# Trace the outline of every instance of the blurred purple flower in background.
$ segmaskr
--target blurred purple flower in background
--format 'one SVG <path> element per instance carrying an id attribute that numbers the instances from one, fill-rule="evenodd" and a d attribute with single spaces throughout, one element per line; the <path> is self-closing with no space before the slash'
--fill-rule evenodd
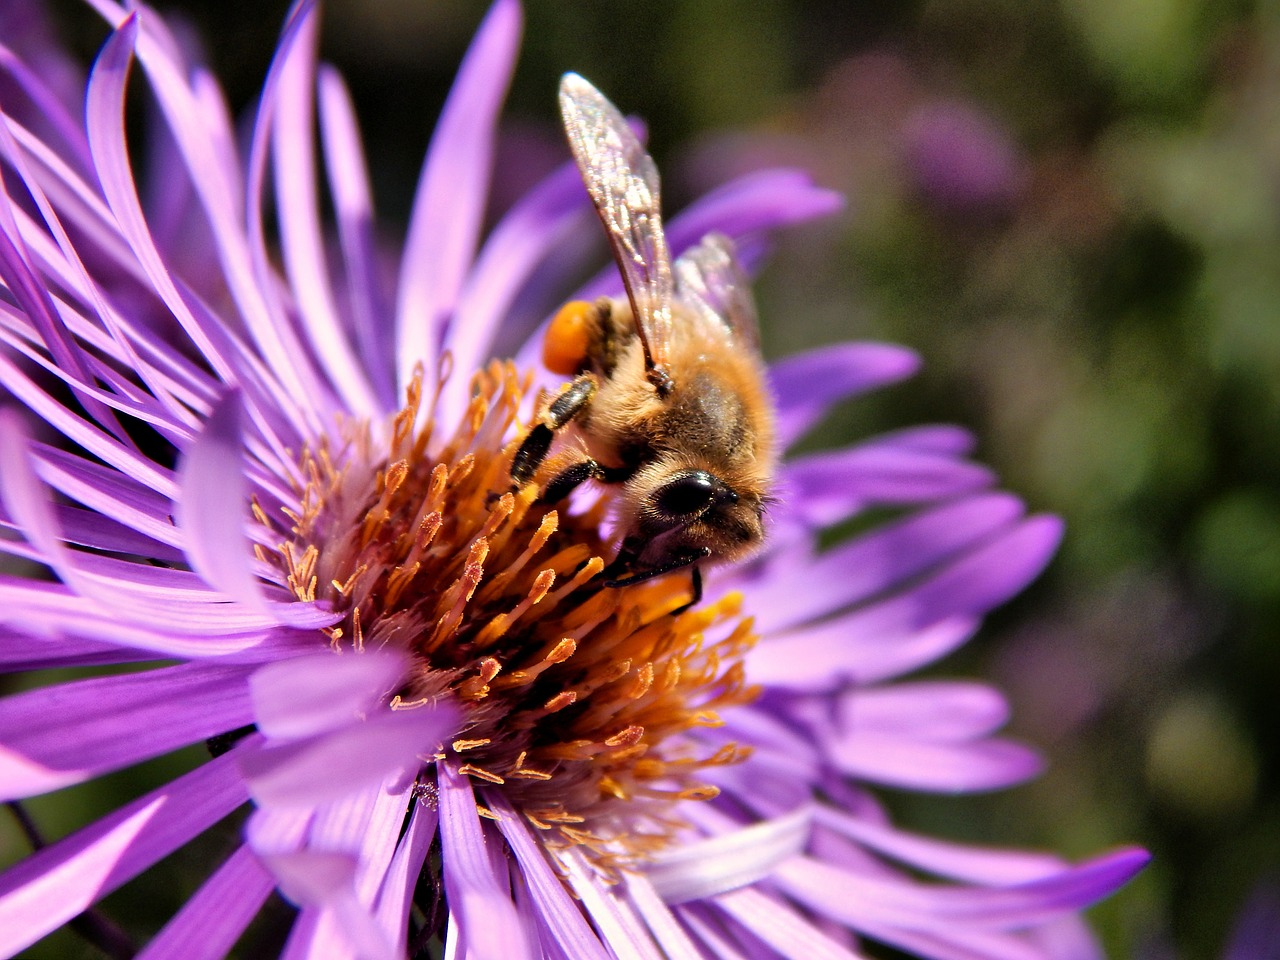
<path id="1" fill-rule="evenodd" d="M 1024 175 L 1015 147 L 1007 134 L 989 117 L 972 105 L 956 101 L 937 100 L 920 104 L 905 122 L 903 132 L 905 157 L 920 191 L 941 208 L 956 212 L 1001 211 L 1015 201 L 1023 186 Z"/>
<path id="2" fill-rule="evenodd" d="M 998 789 L 1032 777 L 1040 762 L 1028 748 L 995 736 L 1007 713 L 1002 695 L 981 683 L 899 680 L 966 642 L 986 612 L 1034 579 L 1056 547 L 1061 526 L 992 487 L 963 430 L 931 425 L 785 461 L 765 553 L 712 579 L 704 606 L 675 616 L 688 591 L 680 576 L 611 591 L 596 576 L 610 552 L 605 495 L 561 516 L 506 488 L 506 464 L 540 378 L 487 359 L 507 313 L 572 231 L 595 229 L 577 173 L 566 162 L 481 235 L 498 113 L 513 66 L 522 16 L 515 0 L 497 0 L 461 68 L 423 167 L 394 290 L 383 289 L 372 237 L 374 214 L 355 120 L 341 77 L 315 60 L 316 7 L 300 2 L 291 13 L 243 151 L 218 87 L 151 10 L 91 0 L 113 29 L 88 78 L 83 127 L 23 60 L 3 50 L 0 225 L 0 381 L 58 443 L 34 439 L 16 411 L 0 416 L 3 550 L 54 573 L 0 576 L 6 671 L 133 666 L 40 685 L 0 701 L 0 783 L 8 800 L 48 793 L 205 741 L 214 758 L 22 860 L 0 877 L 0 953 L 13 956 L 248 803 L 242 841 L 141 953 L 143 957 L 218 957 L 230 952 L 273 891 L 297 906 L 284 956 L 401 957 L 440 939 L 454 957 L 855 957 L 861 937 L 933 958 L 1095 956 L 1078 911 L 1124 884 L 1148 858 L 1128 848 L 1073 866 L 1053 856 L 959 846 L 895 828 L 870 787 L 949 793 Z M 758 256 L 770 230 L 835 210 L 839 200 L 793 170 L 743 176 L 688 208 L 667 230 L 676 253 L 715 228 Z M 772 365 L 783 445 L 795 443 L 838 401 L 910 375 L 916 358 L 891 345 L 842 343 Z M 135 60 L 165 127 L 149 145 L 163 181 L 141 200 L 123 130 L 127 75 Z M 898 515 L 820 553 L 818 532 L 872 507 Z M 334 250 L 323 231 L 313 125 L 317 108 Z M 619 292 L 612 269 L 578 295 Z"/>

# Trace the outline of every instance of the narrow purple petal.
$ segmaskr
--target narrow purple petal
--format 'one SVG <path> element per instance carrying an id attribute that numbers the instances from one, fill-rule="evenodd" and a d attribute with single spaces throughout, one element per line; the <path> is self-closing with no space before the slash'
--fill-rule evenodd
<path id="1" fill-rule="evenodd" d="M 436 810 L 419 800 L 411 800 L 409 822 L 383 878 L 376 905 L 376 917 L 392 943 L 404 943 L 407 939 L 409 920 L 414 890 L 437 830 L 438 818 Z"/>
<path id="2" fill-rule="evenodd" d="M 132 802 L 99 821 L 35 853 L 0 875 L 0 955 L 12 956 L 88 908 L 98 900 L 189 841 L 249 799 L 236 769 L 235 750 Z"/>
<path id="3" fill-rule="evenodd" d="M 485 802 L 499 817 L 498 826 L 515 856 L 538 914 L 538 923 L 547 930 L 554 942 L 568 952 L 569 956 L 586 960 L 609 957 L 597 936 L 587 923 L 578 904 L 568 895 L 561 880 L 553 871 L 540 845 L 530 834 L 528 824 L 498 791 L 485 791 Z"/>
<path id="4" fill-rule="evenodd" d="M 814 527 L 831 526 L 862 510 L 875 506 L 894 506 L 921 503 L 972 492 L 991 485 L 996 478 L 987 468 L 943 455 L 878 444 L 862 446 L 800 458 L 786 464 L 781 474 L 783 509 Z"/>
<path id="5" fill-rule="evenodd" d="M 668 905 L 662 899 L 644 874 L 633 873 L 626 876 L 626 887 L 627 897 L 653 936 L 667 960 L 703 960 L 704 955 L 693 942 Z"/>
<path id="6" fill-rule="evenodd" d="M 1011 886 L 983 888 L 932 886 L 901 879 L 880 879 L 808 858 L 798 858 L 780 866 L 777 876 L 781 886 L 813 909 L 857 928 L 865 916 L 907 927 L 948 929 L 951 924 L 986 930 L 1018 930 L 1051 920 L 1067 912 L 1082 909 L 1111 893 L 1127 882 L 1151 859 L 1147 851 L 1125 848 L 1046 877 Z"/>
<path id="7" fill-rule="evenodd" d="M 1038 753 L 1021 744 L 1002 739 L 991 739 L 968 743 L 942 743 L 881 734 L 859 732 L 831 744 L 829 759 L 844 773 L 862 780 L 913 790 L 958 793 L 1002 789 L 1028 780 L 1042 772 L 1043 762 Z"/>
<path id="8" fill-rule="evenodd" d="M 866 442 L 865 446 L 881 446 L 954 457 L 970 456 L 976 448 L 976 440 L 972 433 L 958 426 L 941 424 L 910 427 L 882 434 Z"/>
<path id="9" fill-rule="evenodd" d="M 863 732 L 919 738 L 939 742 L 963 741 L 989 735 L 1007 722 L 1010 712 L 1007 701 L 997 690 L 985 684 L 957 681 L 924 681 L 876 687 L 864 687 L 843 696 L 839 702 L 841 728 L 851 737 L 861 736 Z"/>
<path id="10" fill-rule="evenodd" d="M 784 564 L 765 580 L 749 587 L 761 632 L 766 633 L 829 614 L 907 582 L 994 539 L 1022 515 L 1022 503 L 1007 494 L 994 493 L 975 496 L 924 511 L 880 527 L 863 536 L 829 550 L 807 565 Z M 920 605 L 916 623 L 925 623 L 961 612 L 985 612 L 988 607 L 961 593 L 976 575 L 998 576 L 1007 558 L 981 552 L 981 564 L 974 561 L 964 568 L 968 578 L 956 577 L 927 598 L 934 606 Z M 1009 535 L 996 541 L 1003 545 Z"/>
<path id="11" fill-rule="evenodd" d="M 942 877 L 990 886 L 1005 886 L 1054 875 L 1068 865 L 1058 857 L 1022 851 L 969 846 L 916 835 L 821 804 L 814 815 L 818 821 L 858 843 L 909 866 Z"/>
<path id="12" fill-rule="evenodd" d="M 230 390 L 216 404 L 193 441 L 183 453 L 179 467 L 180 496 L 175 506 L 175 521 L 183 535 L 191 565 L 206 582 L 225 595 L 259 613 L 267 613 L 267 604 L 250 560 L 252 552 L 245 530 L 249 511 L 248 485 L 245 477 L 241 422 L 242 408 L 239 391 Z"/>
<path id="13" fill-rule="evenodd" d="M 346 292 L 350 303 L 356 341 L 364 368 L 384 410 L 392 409 L 396 400 L 393 382 L 394 364 L 388 350 L 392 343 L 391 310 L 380 284 L 374 233 L 374 214 L 368 174 L 353 105 L 339 72 L 323 64 L 319 71 L 319 98 L 321 129 L 325 163 L 345 267 Z"/>
<path id="14" fill-rule="evenodd" d="M 783 226 L 804 222 L 834 213 L 844 207 L 844 197 L 838 192 L 816 186 L 807 172 L 795 169 L 777 168 L 758 171 L 739 177 L 703 196 L 671 220 L 666 232 L 674 256 L 697 243 L 710 232 L 721 232 L 740 242 Z"/>
<path id="15" fill-rule="evenodd" d="M 254 717 L 259 730 L 271 740 L 294 740 L 337 729 L 351 723 L 355 718 L 372 712 L 377 705 L 385 702 L 408 669 L 407 655 L 391 649 L 340 654 L 330 652 L 285 660 L 265 666 L 253 674 L 249 681 Z"/>
<path id="16" fill-rule="evenodd" d="M 807 845 L 812 812 L 807 805 L 788 814 L 695 841 L 688 841 L 654 856 L 644 867 L 644 873 L 665 902 L 675 904 L 697 899 L 705 899 L 753 884 L 768 876 L 780 862 L 802 850 Z"/>
<path id="17" fill-rule="evenodd" d="M 459 720 L 455 707 L 439 703 L 433 707 L 386 713 L 340 730 L 301 741 L 244 753 L 241 768 L 255 801 L 264 805 L 307 807 L 336 800 L 418 767 L 420 755 L 429 755 L 457 731 Z"/>
<path id="18" fill-rule="evenodd" d="M 616 896 L 609 886 L 603 883 L 594 868 L 578 850 L 570 849 L 560 854 L 559 860 L 566 870 L 566 879 L 601 936 L 602 940 L 619 960 L 665 960 L 660 950 L 649 934 L 647 927 L 633 911 L 629 910 L 623 898 Z"/>
<path id="19" fill-rule="evenodd" d="M 948 617 L 924 626 L 916 625 L 920 609 L 910 592 L 884 603 L 818 624 L 817 626 L 765 639 L 748 653 L 746 662 L 751 680 L 773 686 L 812 690 L 833 690 L 849 682 L 870 683 L 898 676 L 935 661 L 966 643 L 979 625 L 975 617 Z"/>
<path id="20" fill-rule="evenodd" d="M 402 257 L 395 315 L 399 390 L 409 384 L 415 364 L 422 363 L 429 372 L 435 369 L 440 336 L 454 307 L 474 255 L 482 221 L 492 163 L 497 118 L 513 70 L 523 16 L 516 0 L 496 0 L 478 31 L 461 66 L 434 133 L 417 190 Z"/>
<path id="21" fill-rule="evenodd" d="M 272 144 L 276 155 L 274 169 L 280 240 L 290 287 L 297 301 L 308 344 L 313 348 L 331 384 L 342 399 L 347 413 L 367 418 L 380 410 L 359 358 L 353 352 L 342 327 L 330 281 L 330 269 L 322 243 L 324 234 L 318 210 L 313 120 L 316 44 L 318 17 L 316 6 L 309 6 L 296 13 L 297 36 L 281 54 Z"/>
<path id="22" fill-rule="evenodd" d="M 846 343 L 816 349 L 771 363 L 769 377 L 778 406 L 778 441 L 781 448 L 787 448 L 818 422 L 835 403 L 848 398 L 911 376 L 919 368 L 919 358 L 912 352 L 899 346 L 871 343 Z"/>
<path id="23" fill-rule="evenodd" d="M 495 336 L 513 301 L 537 268 L 562 243 L 567 230 L 585 222 L 589 209 L 576 167 L 566 164 L 539 184 L 508 211 L 487 238 L 461 292 L 445 344 L 454 356 L 455 369 L 463 371 L 478 369 L 489 354 Z M 446 386 L 442 419 L 446 422 L 463 408 L 470 388 L 465 378 L 457 377 Z"/>
<path id="24" fill-rule="evenodd" d="M 358 900 L 353 890 L 355 873 L 359 865 L 358 857 L 348 854 L 306 850 L 293 853 L 271 854 L 263 858 L 265 864 L 277 878 L 281 894 L 304 908 L 281 955 L 283 960 L 300 960 L 305 957 L 320 960 L 341 960 L 347 956 L 361 960 L 397 960 L 403 955 L 387 938 L 372 916 Z"/>
<path id="25" fill-rule="evenodd" d="M 36 795 L 76 783 L 251 723 L 246 684 L 246 667 L 220 669 L 200 664 L 162 668 L 141 673 L 94 678 L 40 688 L 0 700 L 0 795 L 7 799 Z"/>
<path id="26" fill-rule="evenodd" d="M 184 904 L 182 908 L 137 955 L 137 960 L 217 960 L 228 955 L 239 938 L 275 889 L 275 880 L 247 846 L 241 846 L 216 870 Z"/>
<path id="27" fill-rule="evenodd" d="M 724 894 L 715 899 L 716 906 L 788 960 L 856 960 L 857 955 L 826 935 L 797 911 L 783 905 L 757 889 L 748 888 Z"/>
<path id="28" fill-rule="evenodd" d="M 519 915 L 511 899 L 507 878 L 495 874 L 487 849 L 486 833 L 476 812 L 475 799 L 468 778 L 453 771 L 448 763 L 438 763 L 439 809 L 444 882 L 450 908 L 466 944 L 466 956 L 475 960 L 517 960 L 533 956 L 531 945 L 527 942 Z"/>

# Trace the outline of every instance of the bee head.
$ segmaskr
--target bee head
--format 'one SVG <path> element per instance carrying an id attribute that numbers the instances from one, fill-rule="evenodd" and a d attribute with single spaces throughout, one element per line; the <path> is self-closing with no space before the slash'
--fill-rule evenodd
<path id="1" fill-rule="evenodd" d="M 675 557 L 703 554 L 714 560 L 734 559 L 750 552 L 763 540 L 762 508 L 758 497 L 741 494 L 722 479 L 704 469 L 680 469 L 657 478 L 651 478 L 629 523 L 628 539 L 635 545 L 637 566 L 654 568 L 666 565 Z"/>

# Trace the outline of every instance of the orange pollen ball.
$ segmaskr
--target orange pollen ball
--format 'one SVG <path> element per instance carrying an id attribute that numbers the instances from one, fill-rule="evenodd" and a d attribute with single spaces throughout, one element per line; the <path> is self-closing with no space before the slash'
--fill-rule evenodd
<path id="1" fill-rule="evenodd" d="M 577 516 L 538 503 L 538 483 L 512 491 L 509 464 L 525 430 L 517 427 L 517 409 L 529 382 L 511 363 L 494 363 L 474 377 L 471 402 L 456 426 L 434 423 L 434 401 L 424 405 L 420 372 L 380 443 L 367 424 L 349 430 L 340 447 L 325 439 L 304 452 L 300 511 L 275 556 L 298 599 L 326 601 L 345 617 L 327 632 L 335 651 L 392 646 L 410 651 L 417 666 L 392 705 L 405 710 L 445 697 L 465 704 L 469 721 L 447 748 L 477 785 L 499 790 L 552 844 L 578 844 L 611 863 L 642 857 L 660 848 L 678 826 L 672 803 L 716 796 L 699 772 L 743 760 L 747 751 L 712 735 L 722 710 L 751 701 L 758 691 L 745 683 L 742 656 L 755 642 L 750 620 L 739 616 L 739 594 L 675 615 L 689 598 L 689 576 L 679 573 L 623 588 L 608 588 L 600 574 L 615 550 L 601 529 L 608 507 L 608 492 Z"/>

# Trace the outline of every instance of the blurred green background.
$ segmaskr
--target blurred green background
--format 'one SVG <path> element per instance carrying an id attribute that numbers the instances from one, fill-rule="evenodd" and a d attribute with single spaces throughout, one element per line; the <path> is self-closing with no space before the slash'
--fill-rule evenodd
<path id="1" fill-rule="evenodd" d="M 671 209 L 738 172 L 774 163 L 801 164 L 850 199 L 845 214 L 783 237 L 758 284 L 768 354 L 846 338 L 886 339 L 914 347 L 926 362 L 919 377 L 838 412 L 821 443 L 920 422 L 963 422 L 980 437 L 979 456 L 1035 508 L 1065 516 L 1069 536 L 1051 571 L 942 671 L 994 677 L 1014 700 L 1013 733 L 1041 745 L 1053 764 L 1045 778 L 1016 790 L 983 798 L 892 798 L 907 825 L 963 839 L 1045 846 L 1077 857 L 1118 842 L 1142 842 L 1156 854 L 1147 873 L 1093 915 L 1113 958 L 1223 958 L 1245 902 L 1275 906 L 1280 883 L 1280 693 L 1280 3 L 1230 0 L 958 0 L 795 3 L 787 0 L 528 0 L 525 50 L 510 99 L 496 191 L 499 206 L 564 156 L 553 109 L 558 74 L 574 68 L 648 123 Z M 390 231 L 404 221 L 426 141 L 458 60 L 487 5 L 476 0 L 328 0 L 323 53 L 345 72 L 358 102 L 380 211 Z M 160 5 L 195 24 L 237 108 L 248 104 L 260 85 L 286 4 L 213 0 Z M 87 59 L 101 39 L 101 27 L 58 0 L 59 29 Z M 1280 942 L 1280 906 L 1268 921 Z"/>

